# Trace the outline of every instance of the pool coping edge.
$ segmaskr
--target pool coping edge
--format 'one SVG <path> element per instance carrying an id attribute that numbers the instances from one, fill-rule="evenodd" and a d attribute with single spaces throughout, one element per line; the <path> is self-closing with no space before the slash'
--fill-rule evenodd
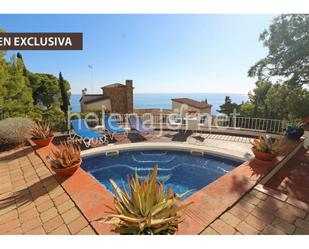
<path id="1" fill-rule="evenodd" d="M 231 207 L 248 192 L 252 189 L 273 170 L 279 166 L 283 166 L 286 157 L 296 153 L 298 149 L 302 146 L 302 142 L 294 143 L 290 140 L 291 148 L 285 150 L 280 154 L 267 166 L 262 162 L 254 158 L 244 162 L 231 171 L 203 188 L 182 202 L 186 203 L 191 201 L 195 202 L 184 211 L 184 222 L 180 224 L 177 234 L 181 234 L 185 235 L 192 234 L 199 234 L 214 220 Z M 89 174 L 81 168 L 74 175 L 66 179 L 53 173 L 58 181 L 69 195 L 98 234 L 114 234 L 111 230 L 110 224 L 101 223 L 97 220 L 104 215 L 108 209 L 108 205 L 113 205 L 113 195 L 107 190 Z M 36 152 L 40 157 L 48 168 L 50 168 L 50 164 L 46 158 L 50 151 L 57 147 L 51 143 L 48 147 L 40 148 L 35 148 Z M 239 189 L 239 193 L 230 193 L 221 186 L 233 186 L 233 178 L 249 183 L 243 189 Z M 259 170 L 258 176 L 250 175 L 249 167 L 254 167 Z M 178 143 L 173 142 L 166 146 L 167 149 L 172 144 L 172 148 L 184 148 L 188 145 L 187 143 L 183 146 L 174 146 Z M 96 154 L 100 150 L 93 150 L 92 153 L 82 153 L 83 156 Z M 156 143 L 142 142 L 139 144 L 155 144 L 158 146 L 165 143 Z M 139 148 L 129 144 L 123 148 L 130 147 Z M 221 195 L 217 196 L 213 193 L 217 190 Z M 231 157 L 225 153 L 223 156 L 220 152 L 219 156 Z M 114 145 L 113 148 L 106 148 L 106 150 L 114 150 Z M 205 151 L 210 154 L 214 154 L 206 149 Z M 215 207 L 212 210 L 207 205 Z M 223 200 L 225 195 L 228 200 Z"/>

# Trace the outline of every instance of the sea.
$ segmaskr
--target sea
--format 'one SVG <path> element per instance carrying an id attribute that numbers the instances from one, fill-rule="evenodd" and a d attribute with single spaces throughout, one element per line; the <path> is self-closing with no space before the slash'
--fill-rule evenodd
<path id="1" fill-rule="evenodd" d="M 226 96 L 229 96 L 233 102 L 239 104 L 248 100 L 248 94 L 224 93 L 135 93 L 133 97 L 134 99 L 134 108 L 138 109 L 139 108 L 153 108 L 172 109 L 172 103 L 171 99 L 176 98 L 190 98 L 195 100 L 200 101 L 207 99 L 208 103 L 212 105 L 212 114 L 217 116 L 218 112 L 219 106 L 223 104 Z M 72 112 L 80 112 L 80 107 L 79 100 L 81 96 L 80 94 L 72 94 L 70 104 L 71 102 Z"/>

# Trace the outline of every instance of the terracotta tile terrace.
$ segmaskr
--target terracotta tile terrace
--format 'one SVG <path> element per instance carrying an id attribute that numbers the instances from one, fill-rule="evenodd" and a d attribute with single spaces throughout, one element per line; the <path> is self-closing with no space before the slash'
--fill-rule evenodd
<path id="1" fill-rule="evenodd" d="M 254 159 L 249 160 L 188 198 L 184 202 L 194 201 L 192 205 L 183 213 L 184 221 L 179 227 L 178 234 L 309 234 L 309 210 L 307 185 L 302 183 L 309 175 L 308 160 L 308 151 L 303 150 L 300 143 L 287 141 L 285 146 L 274 161 L 270 163 L 262 163 Z M 29 146 L 0 153 L 0 234 L 112 234 L 110 226 L 97 220 L 105 216 L 113 202 L 113 198 L 110 192 L 103 187 L 84 171 L 80 168 L 71 178 L 61 177 L 54 174 L 49 168 L 46 156 L 55 144 L 52 144 L 47 148 L 43 148 L 36 151 Z M 180 134 L 176 132 L 165 132 L 161 134 L 150 134 L 142 138 L 134 134 L 125 139 L 118 137 L 112 142 L 116 144 L 146 141 L 159 142 L 165 141 L 193 143 L 203 146 L 229 146 L 242 153 L 250 148 L 249 138 L 233 136 L 209 134 Z M 284 166 L 277 172 L 272 172 L 273 176 L 266 180 L 273 168 L 273 164 Z M 286 162 L 288 154 L 298 152 Z M 56 145 L 64 137 L 53 140 Z M 285 184 L 292 181 L 292 185 Z"/>
<path id="2" fill-rule="evenodd" d="M 225 212 L 205 229 L 201 234 L 254 234 L 277 235 L 291 234 L 304 235 L 309 235 L 309 191 L 308 187 L 309 177 L 309 150 L 301 148 L 284 166 L 281 170 L 264 185 L 258 185 L 248 193 L 231 208 Z"/>

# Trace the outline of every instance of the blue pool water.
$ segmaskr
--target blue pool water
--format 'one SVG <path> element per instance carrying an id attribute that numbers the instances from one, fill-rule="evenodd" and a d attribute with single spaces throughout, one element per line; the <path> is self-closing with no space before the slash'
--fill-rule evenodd
<path id="1" fill-rule="evenodd" d="M 82 168 L 92 175 L 98 181 L 113 193 L 113 188 L 108 179 L 112 179 L 121 187 L 122 180 L 126 183 L 127 176 L 134 176 L 136 171 L 141 180 L 147 178 L 155 165 L 158 164 L 158 181 L 164 181 L 166 190 L 170 185 L 175 193 L 180 194 L 188 190 L 193 190 L 192 194 L 233 169 L 241 163 L 240 161 L 209 155 L 193 155 L 189 152 L 184 151 L 166 150 L 140 150 L 136 151 L 124 151 L 115 156 L 110 156 L 100 155 L 85 157 L 83 160 Z"/>

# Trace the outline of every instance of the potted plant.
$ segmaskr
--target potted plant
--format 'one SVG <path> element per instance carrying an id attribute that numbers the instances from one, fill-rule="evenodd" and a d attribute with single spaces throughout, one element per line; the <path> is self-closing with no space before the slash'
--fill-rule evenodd
<path id="1" fill-rule="evenodd" d="M 251 142 L 253 146 L 252 148 L 252 152 L 254 153 L 256 159 L 262 160 L 265 161 L 269 161 L 273 160 L 276 156 L 281 147 L 281 138 L 266 138 L 262 136 L 260 136 L 259 139 L 254 139 L 253 142 Z"/>
<path id="2" fill-rule="evenodd" d="M 80 166 L 82 162 L 82 160 L 80 156 L 80 150 L 79 146 L 70 143 L 64 142 L 63 142 L 58 146 L 56 151 L 52 151 L 53 155 L 49 155 L 48 158 L 50 161 L 51 165 L 51 169 L 56 173 L 62 175 L 73 175 L 75 172 Z"/>
<path id="3" fill-rule="evenodd" d="M 294 140 L 299 140 L 300 138 L 304 133 L 303 123 L 298 119 L 291 121 L 288 123 L 288 127 L 286 128 L 285 133 L 287 137 L 288 138 Z"/>
<path id="4" fill-rule="evenodd" d="M 114 181 L 110 180 L 114 188 L 114 193 L 115 203 L 114 212 L 101 222 L 103 222 L 116 225 L 115 226 L 114 232 L 122 234 L 173 234 L 178 230 L 178 225 L 181 221 L 181 217 L 177 213 L 192 203 L 182 205 L 178 203 L 180 199 L 191 191 L 188 191 L 178 196 L 169 188 L 165 195 L 164 187 L 164 183 L 158 183 L 157 178 L 158 166 L 155 166 L 153 171 L 150 175 L 148 179 L 140 181 L 137 175 L 131 179 L 128 177 L 128 190 L 123 182 L 122 186 L 122 190 L 118 187 Z"/>
<path id="5" fill-rule="evenodd" d="M 32 127 L 30 133 L 31 139 L 36 145 L 41 147 L 48 146 L 49 144 L 52 140 L 54 136 L 52 132 L 48 123 L 40 122 L 35 122 Z"/>

